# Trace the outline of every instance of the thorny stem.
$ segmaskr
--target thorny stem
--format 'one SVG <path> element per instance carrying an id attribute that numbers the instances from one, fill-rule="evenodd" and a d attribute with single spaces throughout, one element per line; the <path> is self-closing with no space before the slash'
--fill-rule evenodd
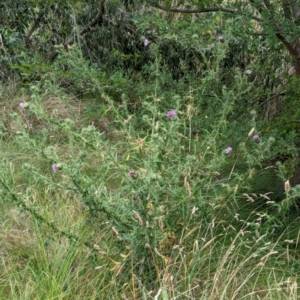
<path id="1" fill-rule="evenodd" d="M 57 233 L 67 238 L 72 242 L 80 243 L 80 241 L 79 237 L 73 234 L 67 232 L 63 230 L 61 230 L 52 223 L 47 220 L 33 209 L 32 207 L 26 205 L 24 201 L 17 196 L 3 180 L 0 180 L 0 183 L 10 195 L 16 204 L 26 211 L 30 213 L 34 218 L 36 220 L 37 220 L 51 228 L 54 233 Z M 94 253 L 92 254 L 97 254 L 98 252 L 97 251 L 92 244 L 86 241 L 82 243 Z"/>

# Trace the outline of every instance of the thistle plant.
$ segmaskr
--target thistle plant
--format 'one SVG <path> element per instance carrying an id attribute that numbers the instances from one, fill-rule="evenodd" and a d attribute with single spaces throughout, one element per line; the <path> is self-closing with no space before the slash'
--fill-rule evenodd
<path id="1" fill-rule="evenodd" d="M 30 291 L 31 298 L 45 298 L 45 290 L 53 292 L 53 298 L 77 295 L 78 285 L 83 291 L 81 298 L 105 297 L 142 299 L 175 299 L 187 296 L 192 299 L 251 299 L 252 295 L 266 299 L 281 298 L 280 285 L 285 285 L 288 291 L 284 294 L 296 299 L 295 287 L 298 264 L 291 256 L 291 246 L 299 246 L 295 237 L 284 238 L 291 208 L 297 204 L 298 188 L 290 185 L 283 165 L 272 163 L 272 154 L 284 143 L 266 131 L 255 112 L 244 112 L 243 118 L 234 121 L 236 98 L 241 99 L 250 87 L 242 71 L 236 70 L 232 86 L 222 85 L 218 77 L 222 60 L 231 35 L 224 32 L 223 39 L 213 38 L 220 48 L 215 50 L 216 63 L 203 49 L 203 58 L 211 67 L 199 86 L 186 88 L 175 86 L 172 90 L 164 86 L 171 82 L 161 72 L 162 58 L 156 45 L 143 43 L 145 51 L 149 51 L 155 61 L 147 69 L 153 80 L 150 86 L 138 92 L 136 107 L 132 105 L 131 90 L 124 84 L 117 96 L 113 92 L 115 86 L 123 83 L 120 73 L 100 82 L 94 71 L 78 53 L 76 46 L 66 54 L 75 79 L 74 84 L 78 89 L 87 84 L 89 91 L 96 92 L 98 98 L 84 104 L 66 93 L 63 87 L 56 85 L 64 79 L 58 68 L 40 85 L 32 85 L 30 99 L 16 102 L 12 117 L 18 126 L 18 133 L 13 131 L 1 154 L 0 189 L 4 204 L 19 208 L 30 223 L 29 233 L 34 232 L 44 263 L 26 253 L 20 260 L 33 282 L 39 278 L 50 278 L 45 288 L 45 281 L 40 282 L 39 296 Z M 103 118 L 108 119 L 109 131 L 96 125 Z M 271 290 L 263 291 L 260 279 L 268 280 Z M 53 256 L 61 263 L 52 265 Z M 57 281 L 63 286 L 51 287 Z M 285 269 L 283 262 L 291 267 Z M 213 104 L 208 105 L 208 97 Z M 277 186 L 280 190 L 270 189 Z"/>

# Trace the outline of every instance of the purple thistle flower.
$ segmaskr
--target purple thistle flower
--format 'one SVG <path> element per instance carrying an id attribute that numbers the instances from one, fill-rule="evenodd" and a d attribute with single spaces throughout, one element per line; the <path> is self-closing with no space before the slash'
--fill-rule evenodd
<path id="1" fill-rule="evenodd" d="M 149 43 L 148 39 L 144 39 L 143 43 L 145 48 L 146 47 L 147 47 Z"/>
<path id="2" fill-rule="evenodd" d="M 58 171 L 58 167 L 57 164 L 53 164 L 52 166 L 52 170 L 54 173 Z"/>
<path id="3" fill-rule="evenodd" d="M 260 140 L 259 139 L 259 134 L 258 136 L 257 134 L 253 136 L 253 140 L 256 141 Z"/>
<path id="4" fill-rule="evenodd" d="M 132 178 L 136 178 L 137 176 L 137 175 L 136 171 L 132 170 L 131 169 L 128 173 L 128 176 Z"/>
<path id="5" fill-rule="evenodd" d="M 228 154 L 232 151 L 232 147 L 229 146 L 225 149 L 225 153 Z"/>
<path id="6" fill-rule="evenodd" d="M 23 110 L 25 106 L 25 103 L 24 102 L 20 102 L 19 106 L 21 110 Z"/>
<path id="7" fill-rule="evenodd" d="M 218 37 L 218 40 L 223 40 L 224 39 L 223 35 L 218 35 L 217 39 Z"/>
<path id="8" fill-rule="evenodd" d="M 248 69 L 247 71 L 246 69 L 246 74 L 249 75 L 251 75 L 253 71 L 253 70 Z"/>
<path id="9" fill-rule="evenodd" d="M 171 110 L 167 112 L 166 115 L 167 118 L 172 118 L 176 115 L 176 111 L 175 110 Z"/>

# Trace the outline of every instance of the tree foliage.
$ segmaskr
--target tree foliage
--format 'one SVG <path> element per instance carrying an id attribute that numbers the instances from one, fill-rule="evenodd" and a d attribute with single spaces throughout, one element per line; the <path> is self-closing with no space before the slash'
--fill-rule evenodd
<path id="1" fill-rule="evenodd" d="M 181 8 L 186 4 L 181 2 L 179 4 L 180 8 L 176 8 L 172 7 L 168 4 L 164 6 L 155 1 L 147 1 L 159 9 L 171 12 L 200 14 L 219 11 L 225 13 L 239 15 L 240 17 L 251 18 L 256 21 L 261 33 L 271 39 L 275 37 L 286 47 L 293 61 L 293 64 L 297 75 L 300 76 L 300 69 L 299 65 L 300 59 L 299 24 L 300 18 L 300 10 L 297 1 L 289 0 L 274 1 L 264 0 L 260 0 L 256 1 L 235 1 L 237 2 L 232 1 L 229 3 L 226 1 L 204 1 L 199 5 L 198 1 L 190 2 L 189 6 L 194 8 Z"/>
<path id="2" fill-rule="evenodd" d="M 86 4 L 82 1 L 72 1 L 67 4 L 63 1 L 8 1 L 3 1 L 0 7 L 2 17 L 1 21 L 2 51 L 7 54 L 17 55 L 22 47 L 27 47 L 27 52 L 33 53 L 41 51 L 52 60 L 56 57 L 57 52 L 50 45 L 64 44 L 65 47 L 72 44 L 80 38 L 84 40 L 86 49 L 90 54 L 90 60 L 102 59 L 98 55 L 106 55 L 105 50 L 109 51 L 116 48 L 126 55 L 137 53 L 141 50 L 143 36 L 146 32 L 137 28 L 142 29 L 136 22 L 136 18 L 147 19 L 151 22 L 151 17 L 158 16 L 160 20 L 155 20 L 157 29 L 162 27 L 164 23 L 176 20 L 182 23 L 186 22 L 190 25 L 194 23 L 201 23 L 205 20 L 216 21 L 216 12 L 222 23 L 230 18 L 236 22 L 232 26 L 236 28 L 244 39 L 252 40 L 259 35 L 263 41 L 267 39 L 268 44 L 277 50 L 275 38 L 288 50 L 298 75 L 299 44 L 298 35 L 299 9 L 296 1 L 247 1 L 243 2 L 209 1 L 177 1 L 177 5 L 171 7 L 171 2 L 167 1 L 160 2 L 156 1 L 91 1 Z M 152 34 L 153 42 L 162 37 L 158 32 Z M 203 31 L 199 25 L 198 34 Z"/>

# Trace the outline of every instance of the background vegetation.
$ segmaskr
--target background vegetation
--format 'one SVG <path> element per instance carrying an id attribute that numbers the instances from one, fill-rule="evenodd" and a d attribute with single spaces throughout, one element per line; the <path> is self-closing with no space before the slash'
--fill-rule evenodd
<path id="1" fill-rule="evenodd" d="M 202 1 L 71 1 L 7 0 L 0 3 L 0 75 L 1 79 L 0 102 L 0 204 L 1 228 L 0 299 L 298 299 L 299 247 L 299 118 L 299 11 L 297 1 L 246 1 L 242 2 Z"/>

